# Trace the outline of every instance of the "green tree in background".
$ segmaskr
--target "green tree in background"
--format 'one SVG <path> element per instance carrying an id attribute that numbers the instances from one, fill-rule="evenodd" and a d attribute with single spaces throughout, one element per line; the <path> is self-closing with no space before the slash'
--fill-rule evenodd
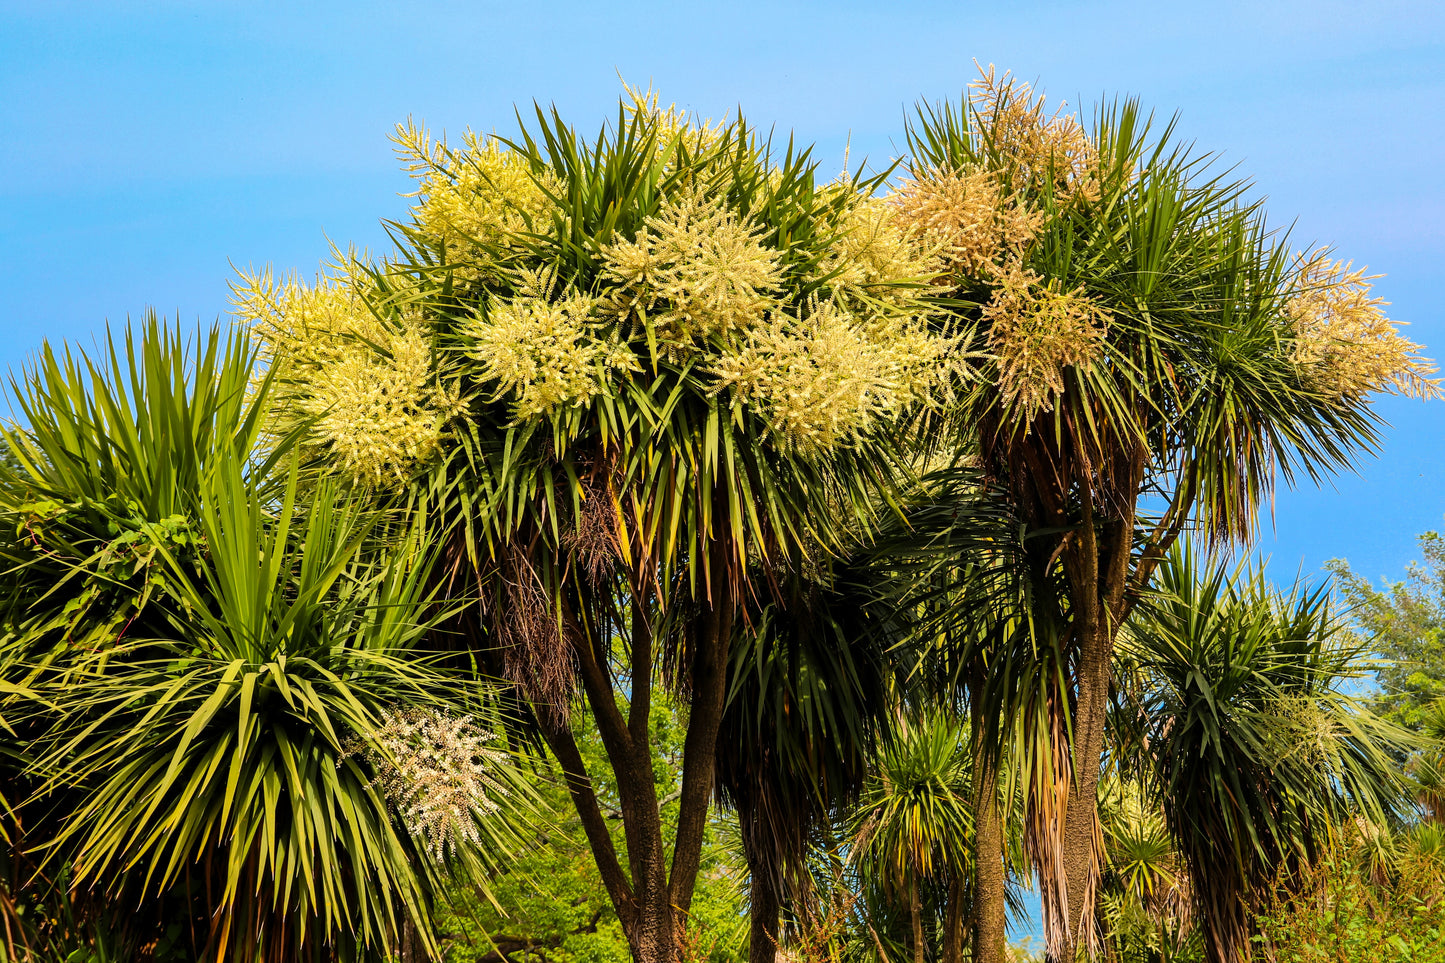
<path id="1" fill-rule="evenodd" d="M 1353 570 L 1345 559 L 1334 559 L 1326 565 L 1336 577 L 1336 586 L 1350 608 L 1349 616 L 1370 651 L 1387 662 L 1374 671 L 1381 690 L 1377 700 L 1382 710 L 1406 727 L 1419 728 L 1424 712 L 1433 701 L 1445 697 L 1445 538 L 1433 530 L 1418 537 L 1423 561 L 1411 563 L 1406 579 L 1375 586 L 1372 581 Z"/>

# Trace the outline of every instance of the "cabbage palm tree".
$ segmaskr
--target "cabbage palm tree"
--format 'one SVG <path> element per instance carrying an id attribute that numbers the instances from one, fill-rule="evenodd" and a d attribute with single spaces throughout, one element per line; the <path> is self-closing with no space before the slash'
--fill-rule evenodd
<path id="1" fill-rule="evenodd" d="M 1378 391 L 1437 396 L 1431 368 L 1385 317 L 1364 275 L 1321 254 L 1292 259 L 1281 235 L 1270 231 L 1249 187 L 1175 139 L 1173 123 L 1157 128 L 1132 100 L 1102 105 L 1088 130 L 1072 115 L 1051 114 L 1029 88 L 989 72 L 962 103 L 921 107 L 908 132 L 911 173 L 894 200 L 900 218 L 942 249 L 949 268 L 941 280 L 958 319 L 974 324 L 987 358 L 959 414 L 963 446 L 1006 493 L 1025 528 L 1024 543 L 1040 569 L 1057 563 L 1068 587 L 1061 600 L 1057 687 L 1039 731 L 1058 735 L 1053 764 L 1039 768 L 1031 823 L 1051 957 L 1071 961 L 1077 946 L 1093 943 L 1096 799 L 1114 642 L 1156 567 L 1183 532 L 1196 529 L 1212 544 L 1246 541 L 1276 482 L 1344 470 L 1376 446 L 1378 419 L 1369 402 Z"/>
<path id="2" fill-rule="evenodd" d="M 949 468 L 928 473 L 921 491 L 892 536 L 880 538 L 874 554 L 887 574 L 879 606 L 891 609 L 912 705 L 967 708 L 973 796 L 970 800 L 976 832 L 969 885 L 971 957 L 976 960 L 1003 960 L 1010 900 L 1009 879 L 1020 876 L 1021 857 L 1015 854 L 1020 836 L 1015 804 L 1047 769 L 1062 733 L 1052 728 L 1049 708 L 1060 673 L 1063 586 L 1058 564 L 1027 552 L 1018 519 L 1005 497 L 974 469 Z"/>
<path id="3" fill-rule="evenodd" d="M 757 836 L 752 859 L 755 928 L 751 959 L 772 960 L 777 941 L 776 910 L 765 904 L 786 892 L 802 931 L 816 927 L 820 912 L 808 867 L 819 831 L 852 807 L 872 768 L 877 740 L 885 738 L 900 710 L 927 712 L 968 705 L 968 683 L 959 668 L 963 642 L 984 634 L 1008 600 L 1000 596 L 1008 582 L 998 563 L 1015 532 L 1005 506 L 988 495 L 976 474 L 963 468 L 930 470 L 898 495 L 899 512 L 883 517 L 874 530 L 811 579 L 799 579 L 735 651 L 732 688 L 718 753 L 721 796 Z M 1005 884 L 1002 811 L 997 803 L 982 818 L 990 821 L 983 838 L 998 860 L 997 882 L 1001 895 Z M 999 795 L 990 767 L 985 789 L 969 802 L 978 816 L 980 799 Z M 1004 918 L 999 916 L 997 940 L 1004 941 Z M 976 893 L 976 879 L 959 881 Z"/>
<path id="4" fill-rule="evenodd" d="M 925 887 L 942 894 L 942 931 L 937 938 L 946 960 L 959 961 L 965 937 L 965 889 L 971 874 L 970 860 L 974 830 L 967 730 L 957 721 L 938 715 L 920 715 L 898 721 L 895 736 L 882 745 L 876 769 L 853 814 L 850 845 L 860 878 L 879 890 L 887 901 L 905 906 L 908 923 L 907 946 L 915 963 L 922 963 L 930 956 L 926 929 L 931 936 L 937 928 L 924 920 Z"/>
<path id="5" fill-rule="evenodd" d="M 1198 936 L 1191 912 L 1189 884 L 1162 815 L 1140 783 L 1113 775 L 1100 785 L 1100 823 L 1105 845 L 1097 907 L 1108 959 L 1169 959 L 1179 955 Z"/>
<path id="6" fill-rule="evenodd" d="M 485 665 L 508 680 L 563 770 L 602 877 L 636 958 L 671 962 L 679 956 L 710 802 L 732 642 L 760 603 L 751 571 L 761 570 L 764 593 L 792 567 L 816 564 L 862 527 L 898 473 L 894 423 L 924 402 L 949 367 L 955 342 L 928 327 L 919 290 L 929 268 L 907 235 L 889 225 L 871 183 L 855 176 L 820 184 L 807 151 L 774 148 L 739 119 L 720 125 L 693 123 L 639 94 L 591 142 L 541 108 L 534 126 L 509 141 L 470 137 L 462 148 L 439 145 L 414 128 L 400 132 L 401 149 L 420 179 L 418 204 L 409 223 L 393 225 L 399 248 L 388 262 L 352 262 L 314 288 L 257 278 L 243 285 L 242 304 L 280 373 L 282 404 L 322 470 L 423 514 L 443 551 L 443 592 L 482 595 L 481 615 L 452 625 Z M 658 685 L 670 686 L 689 708 L 678 821 L 672 841 L 664 839 L 651 763 L 651 705 Z M 571 707 L 586 698 L 619 787 L 626 854 L 616 850 L 571 729 Z"/>
<path id="7" fill-rule="evenodd" d="M 52 704 L 34 684 L 36 673 L 74 652 L 104 652 L 132 626 L 155 591 L 152 543 L 158 538 L 188 539 L 190 528 L 184 522 L 211 458 L 225 451 L 244 458 L 257 446 L 262 408 L 246 397 L 252 351 L 243 338 L 211 336 L 188 348 L 181 334 L 152 316 L 94 358 L 44 347 L 30 369 L 11 379 L 9 395 L 20 422 L 5 425 L 0 464 L 0 511 L 5 517 L 5 537 L 0 540 L 0 616 L 4 629 L 0 658 L 5 684 L 27 688 L 37 699 L 6 698 L 3 762 L 12 814 L 7 842 L 14 899 L 31 901 L 56 872 L 37 875 L 34 850 L 57 826 L 41 818 L 24 770 L 34 757 L 34 737 L 48 727 L 32 718 L 35 710 Z M 269 477 L 268 465 L 259 465 L 258 477 Z"/>
<path id="8" fill-rule="evenodd" d="M 840 808 L 848 806 L 865 784 L 879 734 L 886 731 L 896 695 L 887 638 L 867 621 L 866 598 L 844 570 L 828 585 L 797 583 L 782 603 L 771 604 L 759 615 L 752 630 L 741 633 L 733 648 L 728 698 L 716 753 L 719 801 L 737 813 L 743 851 L 749 863 L 750 925 L 749 958 L 753 963 L 772 963 L 784 937 L 779 923 L 784 912 L 805 925 L 820 912 L 807 865 L 818 838 Z"/>
<path id="9" fill-rule="evenodd" d="M 1187 545 L 1170 552 L 1156 574 L 1156 593 L 1134 611 L 1122 648 L 1137 667 L 1142 688 L 1138 714 L 1145 727 L 1142 758 L 1150 791 L 1161 801 L 1166 825 L 1186 868 L 1208 960 L 1229 963 L 1249 958 L 1249 911 L 1255 900 L 1268 900 L 1271 886 L 1296 880 L 1355 819 L 1381 829 L 1400 816 L 1407 800 L 1396 760 L 1409 737 L 1378 718 L 1345 690 L 1370 667 L 1363 649 L 1343 641 L 1342 623 L 1330 609 L 1327 589 L 1296 585 L 1283 593 L 1270 586 L 1261 568 L 1201 558 Z"/>
<path id="10" fill-rule="evenodd" d="M 413 937 L 434 950 L 429 911 L 448 866 L 482 871 L 510 837 L 510 811 L 527 803 L 527 791 L 454 712 L 486 708 L 417 650 L 428 630 L 427 557 L 415 544 L 380 545 L 374 515 L 331 484 L 299 490 L 297 465 L 282 442 L 261 447 L 269 391 L 245 332 L 201 331 L 192 341 L 153 318 L 96 358 L 46 350 L 14 391 L 27 421 L 5 437 L 14 458 L 0 481 L 0 511 L 6 516 L 3 663 L 9 685 L 26 685 L 35 698 L 6 704 L 6 721 L 24 750 L 19 780 L 25 835 L 11 844 L 41 872 L 35 879 L 65 879 L 73 905 L 90 911 L 92 924 L 149 939 L 175 923 L 196 952 L 215 960 L 382 959 Z M 452 770 L 433 772 L 416 759 L 445 749 Z M 417 732 L 417 714 L 452 725 L 449 733 Z M 417 808 L 418 782 L 425 777 L 430 808 Z"/>

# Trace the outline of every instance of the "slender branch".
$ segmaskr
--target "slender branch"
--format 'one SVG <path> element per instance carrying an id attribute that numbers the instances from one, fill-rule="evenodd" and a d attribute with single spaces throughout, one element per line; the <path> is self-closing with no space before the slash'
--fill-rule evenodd
<path id="1" fill-rule="evenodd" d="M 714 590 L 712 604 L 704 618 L 704 626 L 693 668 L 692 701 L 684 747 L 681 795 L 669 888 L 673 905 L 685 913 L 689 910 L 700 861 L 703 834 L 712 793 L 717 739 L 726 698 L 726 667 L 734 620 L 733 596 L 723 581 L 729 568 L 728 545 L 725 539 L 715 538 L 712 545 L 712 580 L 719 588 Z"/>
<path id="2" fill-rule="evenodd" d="M 1111 523 L 1109 563 L 1104 573 L 1104 580 L 1106 612 L 1110 620 L 1107 630 L 1111 643 L 1131 605 L 1127 599 L 1127 590 L 1130 584 L 1130 566 L 1133 556 L 1133 537 L 1137 511 L 1138 492 L 1143 483 L 1145 451 L 1141 445 L 1135 445 L 1130 450 L 1124 466 L 1127 474 L 1123 488 L 1129 496 L 1122 500 L 1122 517 Z"/>
<path id="3" fill-rule="evenodd" d="M 648 868 L 655 859 L 661 859 L 661 830 L 651 765 L 649 740 L 635 741 L 616 701 L 611 673 L 599 662 L 597 649 L 573 620 L 570 626 L 578 639 L 576 647 L 583 687 L 593 711 L 595 723 L 615 777 L 623 816 L 623 829 L 635 895 L 643 905 L 648 902 L 647 895 L 653 885 L 649 880 L 654 871 Z"/>
<path id="4" fill-rule="evenodd" d="M 1195 500 L 1195 482 L 1192 476 L 1187 476 L 1184 482 L 1177 488 L 1169 506 L 1144 542 L 1145 547 L 1129 584 L 1129 596 L 1136 598 L 1146 587 L 1156 567 L 1166 555 L 1183 530 Z M 1125 615 L 1132 606 L 1132 601 L 1126 606 Z"/>
<path id="5" fill-rule="evenodd" d="M 549 723 L 547 714 L 539 714 L 544 738 L 562 768 L 568 791 L 580 819 L 605 887 L 619 918 L 626 928 L 636 916 L 635 898 L 626 874 L 622 867 L 591 781 L 573 735 L 567 725 Z"/>
<path id="6" fill-rule="evenodd" d="M 630 730 L 616 702 L 611 674 L 599 660 L 598 651 L 591 634 L 583 632 L 573 619 L 569 619 L 571 629 L 577 640 L 576 649 L 581 679 L 598 724 L 599 733 L 614 767 L 629 757 L 632 749 Z"/>
<path id="7" fill-rule="evenodd" d="M 564 941 L 565 936 L 553 936 L 538 940 L 526 935 L 486 935 L 493 948 L 492 952 L 476 959 L 478 963 L 511 963 L 511 953 L 522 952 L 529 954 L 536 950 L 545 949 L 551 950 L 559 948 Z M 570 931 L 567 935 L 591 934 L 597 932 L 602 916 L 602 910 L 594 913 L 589 922 Z"/>
<path id="8" fill-rule="evenodd" d="M 1077 480 L 1082 512 L 1077 539 L 1073 541 L 1074 548 L 1070 553 L 1076 560 L 1074 576 L 1074 599 L 1083 603 L 1083 625 L 1080 637 L 1086 647 L 1094 637 L 1100 624 L 1099 561 L 1100 551 L 1094 501 L 1092 466 L 1086 448 L 1078 446 Z"/>

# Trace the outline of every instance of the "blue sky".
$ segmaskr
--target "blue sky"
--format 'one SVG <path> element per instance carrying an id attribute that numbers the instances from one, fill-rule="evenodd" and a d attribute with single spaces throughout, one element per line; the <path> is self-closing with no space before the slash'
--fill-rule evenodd
<path id="1" fill-rule="evenodd" d="M 1292 223 L 1300 246 L 1317 239 L 1389 275 L 1378 287 L 1413 338 L 1445 355 L 1445 177 L 1445 5 L 1426 3 L 851 3 L 549 3 L 71 3 L 0 3 L 0 368 L 14 367 L 46 337 L 82 339 L 151 305 L 191 321 L 223 313 L 232 263 L 314 271 L 330 240 L 378 247 L 385 241 L 377 219 L 401 215 L 406 181 L 396 168 L 386 134 L 410 115 L 437 129 L 513 129 L 513 104 L 555 102 L 578 126 L 595 127 L 615 108 L 619 75 L 703 114 L 718 115 L 741 105 L 755 122 L 793 129 L 830 165 L 841 165 L 843 149 L 884 161 L 895 156 L 905 107 L 921 97 L 957 96 L 979 59 L 1039 82 L 1052 96 L 1087 105 L 1104 92 L 1133 93 L 1163 113 L 1180 111 L 1182 132 L 1254 176 L 1278 224 Z M 1281 491 L 1262 545 L 1277 576 L 1316 572 L 1324 559 L 1345 555 L 1365 574 L 1399 576 L 1415 552 L 1413 536 L 1445 517 L 1445 405 L 1387 400 L 1379 408 L 1391 423 L 1382 457 L 1324 490 Z"/>

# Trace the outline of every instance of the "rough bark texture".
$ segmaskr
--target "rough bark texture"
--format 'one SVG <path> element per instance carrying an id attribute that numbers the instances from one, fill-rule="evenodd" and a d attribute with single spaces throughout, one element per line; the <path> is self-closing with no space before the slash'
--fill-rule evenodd
<path id="1" fill-rule="evenodd" d="M 998 797 L 998 755 L 988 751 L 992 737 L 983 717 L 987 666 L 980 664 L 972 670 L 969 682 L 969 696 L 972 707 L 971 724 L 973 810 L 975 823 L 975 876 L 972 889 L 972 963 L 1000 963 L 1004 960 L 1006 937 L 1006 905 L 1003 814 Z M 957 911 L 961 914 L 962 894 L 950 898 L 959 905 Z"/>
<path id="2" fill-rule="evenodd" d="M 758 865 L 750 851 L 748 860 L 750 873 L 750 926 L 749 963 L 775 963 L 778 957 L 779 921 L 781 902 L 777 892 L 772 872 L 765 866 Z"/>
<path id="3" fill-rule="evenodd" d="M 684 742 L 684 757 L 679 816 L 673 856 L 670 892 L 672 904 L 684 915 L 689 911 L 700 862 L 702 841 L 709 804 L 712 798 L 716 747 L 726 699 L 726 673 L 729 647 L 732 635 L 733 613 L 731 605 L 719 600 L 705 616 L 693 670 L 687 733 Z M 715 561 L 715 572 L 722 567 Z"/>
<path id="4" fill-rule="evenodd" d="M 1142 448 L 1111 459 L 1108 484 L 1103 486 L 1113 503 L 1111 512 L 1097 511 L 1093 488 L 1106 473 L 1097 476 L 1085 456 L 1076 465 L 1082 507 L 1080 528 L 1063 555 L 1069 584 L 1077 649 L 1070 784 L 1059 841 L 1064 868 L 1067 921 L 1062 960 L 1073 961 L 1081 949 L 1097 951 L 1095 901 L 1098 878 L 1097 801 L 1115 639 L 1132 603 L 1128 589 L 1141 572 L 1131 572 L 1136 506 L 1145 466 Z"/>
<path id="5" fill-rule="evenodd" d="M 403 923 L 401 936 L 400 957 L 400 963 L 427 963 L 430 957 L 413 920 L 409 916 Z"/>
<path id="6" fill-rule="evenodd" d="M 571 731 L 564 726 L 543 724 L 543 734 L 552 753 L 562 767 L 569 795 L 578 814 L 604 886 L 626 932 L 634 925 L 636 908 L 628 878 L 621 866 L 605 819 Z"/>
<path id="7" fill-rule="evenodd" d="M 1061 840 L 1066 878 L 1066 892 L 1069 930 L 1065 960 L 1075 960 L 1080 947 L 1091 946 L 1097 871 L 1095 844 L 1098 788 L 1104 735 L 1104 718 L 1108 694 L 1112 640 L 1099 631 L 1091 642 L 1086 642 L 1081 653 L 1078 677 L 1078 703 L 1075 715 L 1074 773 L 1068 798 Z"/>
<path id="8" fill-rule="evenodd" d="M 914 963 L 925 963 L 926 947 L 923 934 L 922 911 L 918 883 L 916 877 L 910 872 L 908 887 L 909 905 L 912 933 L 912 946 Z"/>
<path id="9" fill-rule="evenodd" d="M 972 963 L 1004 963 L 1006 942 L 1006 911 L 1003 816 L 998 799 L 996 769 L 991 763 L 986 763 L 981 752 L 975 751 L 974 799 L 976 877 L 973 896 Z"/>
<path id="10" fill-rule="evenodd" d="M 961 963 L 963 947 L 965 940 L 965 888 L 962 874 L 950 873 L 943 953 L 943 963 Z"/>

